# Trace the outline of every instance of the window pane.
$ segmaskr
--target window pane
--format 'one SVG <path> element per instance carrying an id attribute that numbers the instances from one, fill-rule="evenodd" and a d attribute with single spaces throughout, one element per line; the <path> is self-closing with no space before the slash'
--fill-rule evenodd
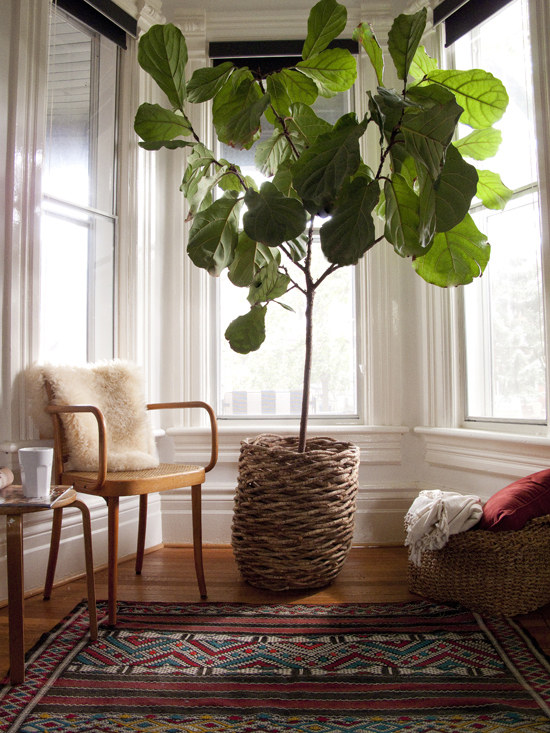
<path id="1" fill-rule="evenodd" d="M 535 124 L 534 126 L 532 68 L 530 44 L 528 8 L 526 0 L 515 0 L 493 17 L 453 44 L 455 60 L 454 65 L 457 69 L 480 68 L 490 72 L 504 83 L 510 99 L 505 116 L 493 126 L 502 131 L 503 140 L 497 155 L 484 162 L 476 162 L 476 167 L 499 173 L 503 181 L 509 188 L 516 189 L 532 183 L 537 177 Z M 460 137 L 471 132 L 471 128 L 460 125 Z"/>
<path id="2" fill-rule="evenodd" d="M 483 277 L 464 288 L 466 364 L 466 419 L 546 421 L 546 371 L 543 326 L 543 303 L 535 130 L 533 120 L 533 88 L 527 0 L 515 0 L 486 22 L 453 45 L 455 68 L 484 68 L 503 80 L 511 100 L 502 121 L 496 125 L 503 131 L 503 142 L 496 157 L 475 165 L 501 174 L 503 182 L 516 192 L 504 211 L 494 211 L 476 207 L 472 212 L 478 228 L 487 235 L 491 246 L 491 259 Z M 461 136 L 472 131 L 464 126 Z"/>
<path id="3" fill-rule="evenodd" d="M 220 415 L 263 415 L 298 416 L 301 409 L 304 357 L 305 317 L 305 299 L 301 293 L 293 291 L 281 299 L 295 310 L 294 314 L 273 303 L 269 306 L 266 319 L 266 339 L 258 351 L 245 355 L 235 354 L 223 338 L 221 349 Z M 356 373 L 354 272 L 353 268 L 344 268 L 332 275 L 321 285 L 314 307 L 314 324 L 313 328 L 314 348 L 311 384 L 310 415 L 353 415 L 357 413 L 355 377 Z M 221 329 L 222 335 L 232 320 L 246 311 L 244 290 L 235 288 L 224 275 L 221 285 Z M 320 243 L 316 242 L 317 267 L 321 273 L 327 264 L 320 252 Z"/>
<path id="4" fill-rule="evenodd" d="M 114 268 L 116 219 L 114 213 L 117 48 L 113 43 L 52 6 L 48 84 L 47 133 L 43 182 L 44 201 L 40 258 L 41 279 L 40 300 L 41 309 L 40 359 L 78 363 L 114 356 Z"/>
<path id="5" fill-rule="evenodd" d="M 266 319 L 266 339 L 258 351 L 245 355 L 239 355 L 232 351 L 223 335 L 230 322 L 247 311 L 246 289 L 233 286 L 225 274 L 220 278 L 219 297 L 219 317 L 218 414 L 228 416 L 298 417 L 301 408 L 305 344 L 305 298 L 300 292 L 292 291 L 281 299 L 296 312 L 288 312 L 274 302 L 268 306 Z M 357 416 L 355 293 L 355 269 L 347 266 L 328 277 L 320 287 L 314 304 L 313 357 L 310 397 L 310 415 Z M 254 167 L 255 145 L 248 151 L 237 151 L 223 144 L 220 153 L 221 157 L 239 165 L 245 174 L 253 177 L 259 185 L 265 180 Z M 339 95 L 331 99 L 319 98 L 314 107 L 317 113 L 332 124 L 350 109 L 349 95 Z M 328 267 L 317 236 L 314 246 L 314 263 L 318 276 Z M 267 124 L 262 130 L 262 141 L 270 138 L 272 131 Z"/>
<path id="6" fill-rule="evenodd" d="M 114 223 L 112 219 L 84 212 L 78 213 L 71 207 L 46 202 L 42 222 L 42 243 L 40 300 L 41 328 L 40 358 L 44 360 L 77 364 L 113 356 L 113 299 L 114 251 L 111 245 L 114 238 Z"/>
<path id="7" fill-rule="evenodd" d="M 468 416 L 503 419 L 546 420 L 544 327 L 540 254 L 541 241 L 538 223 L 538 204 L 536 195 L 527 195 L 512 201 L 502 213 L 483 211 L 474 216 L 477 226 L 489 236 L 489 241 L 493 242 L 490 265 L 485 276 L 465 288 L 468 406 Z"/>

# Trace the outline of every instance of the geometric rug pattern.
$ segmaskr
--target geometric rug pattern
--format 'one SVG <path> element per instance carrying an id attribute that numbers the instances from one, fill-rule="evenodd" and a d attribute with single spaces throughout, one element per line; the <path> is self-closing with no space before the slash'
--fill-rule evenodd
<path id="1" fill-rule="evenodd" d="M 494 733 L 550 733 L 550 666 L 545 656 L 520 626 L 505 617 L 484 618 L 458 606 L 423 601 L 401 604 L 294 605 L 119 603 L 117 629 L 101 624 L 97 642 L 89 642 L 87 608 L 83 602 L 29 652 L 25 683 L 11 688 L 7 679 L 0 690 L 0 731 L 30 733 L 138 732 L 145 733 Z M 105 616 L 106 603 L 98 603 L 99 613 Z"/>

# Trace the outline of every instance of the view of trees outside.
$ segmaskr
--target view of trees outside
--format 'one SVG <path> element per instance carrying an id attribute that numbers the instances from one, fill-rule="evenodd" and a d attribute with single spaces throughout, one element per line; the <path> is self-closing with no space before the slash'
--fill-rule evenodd
<path id="1" fill-rule="evenodd" d="M 496 124 L 502 131 L 503 141 L 497 154 L 490 162 L 490 169 L 500 174 L 504 184 L 515 191 L 504 212 L 474 209 L 472 213 L 480 230 L 488 235 L 491 246 L 491 258 L 484 276 L 464 289 L 466 345 L 467 418 L 480 418 L 514 420 L 546 420 L 546 374 L 541 264 L 541 240 L 539 219 L 536 144 L 533 108 L 533 89 L 528 7 L 526 0 L 515 0 L 496 15 L 454 44 L 452 48 L 455 69 L 485 68 L 503 81 L 510 97 L 509 106 L 501 122 Z M 475 164 L 481 169 L 485 166 L 481 160 Z M 463 128 L 461 137 L 471 131 Z"/>

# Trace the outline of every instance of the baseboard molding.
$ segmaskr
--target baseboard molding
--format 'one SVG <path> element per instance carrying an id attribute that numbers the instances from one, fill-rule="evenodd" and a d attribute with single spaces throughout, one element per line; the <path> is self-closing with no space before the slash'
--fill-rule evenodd
<path id="1" fill-rule="evenodd" d="M 54 582 L 52 589 L 54 592 L 55 589 L 73 582 L 79 581 L 86 578 L 86 573 L 83 572 L 62 578 Z M 24 600 L 42 594 L 45 586 L 39 586 L 24 592 Z M 163 542 L 159 544 L 145 549 L 144 555 L 149 554 L 163 548 L 164 547 Z M 135 559 L 137 553 L 133 553 L 118 559 L 118 565 L 127 561 Z M 108 565 L 106 563 L 96 566 L 94 564 L 94 574 L 95 574 L 107 569 Z M 8 603 L 7 599 L 5 599 L 0 601 L 0 609 L 7 607 Z"/>

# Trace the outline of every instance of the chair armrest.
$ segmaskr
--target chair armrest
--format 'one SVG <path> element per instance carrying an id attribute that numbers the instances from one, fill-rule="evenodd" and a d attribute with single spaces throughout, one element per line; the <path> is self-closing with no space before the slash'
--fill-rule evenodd
<path id="1" fill-rule="evenodd" d="M 198 401 L 182 402 L 159 403 L 147 404 L 147 410 L 169 409 L 190 408 L 202 408 L 207 411 L 210 419 L 211 433 L 211 458 L 209 463 L 205 468 L 205 472 L 212 470 L 216 464 L 218 456 L 218 432 L 216 416 L 211 406 L 206 403 Z"/>
<path id="2" fill-rule="evenodd" d="M 107 444 L 105 420 L 103 414 L 97 407 L 90 405 L 50 405 L 45 406 L 46 413 L 53 414 L 81 413 L 88 412 L 93 414 L 97 420 L 98 426 L 99 443 L 97 481 L 89 488 L 94 491 L 104 485 L 106 477 L 107 467 Z"/>

